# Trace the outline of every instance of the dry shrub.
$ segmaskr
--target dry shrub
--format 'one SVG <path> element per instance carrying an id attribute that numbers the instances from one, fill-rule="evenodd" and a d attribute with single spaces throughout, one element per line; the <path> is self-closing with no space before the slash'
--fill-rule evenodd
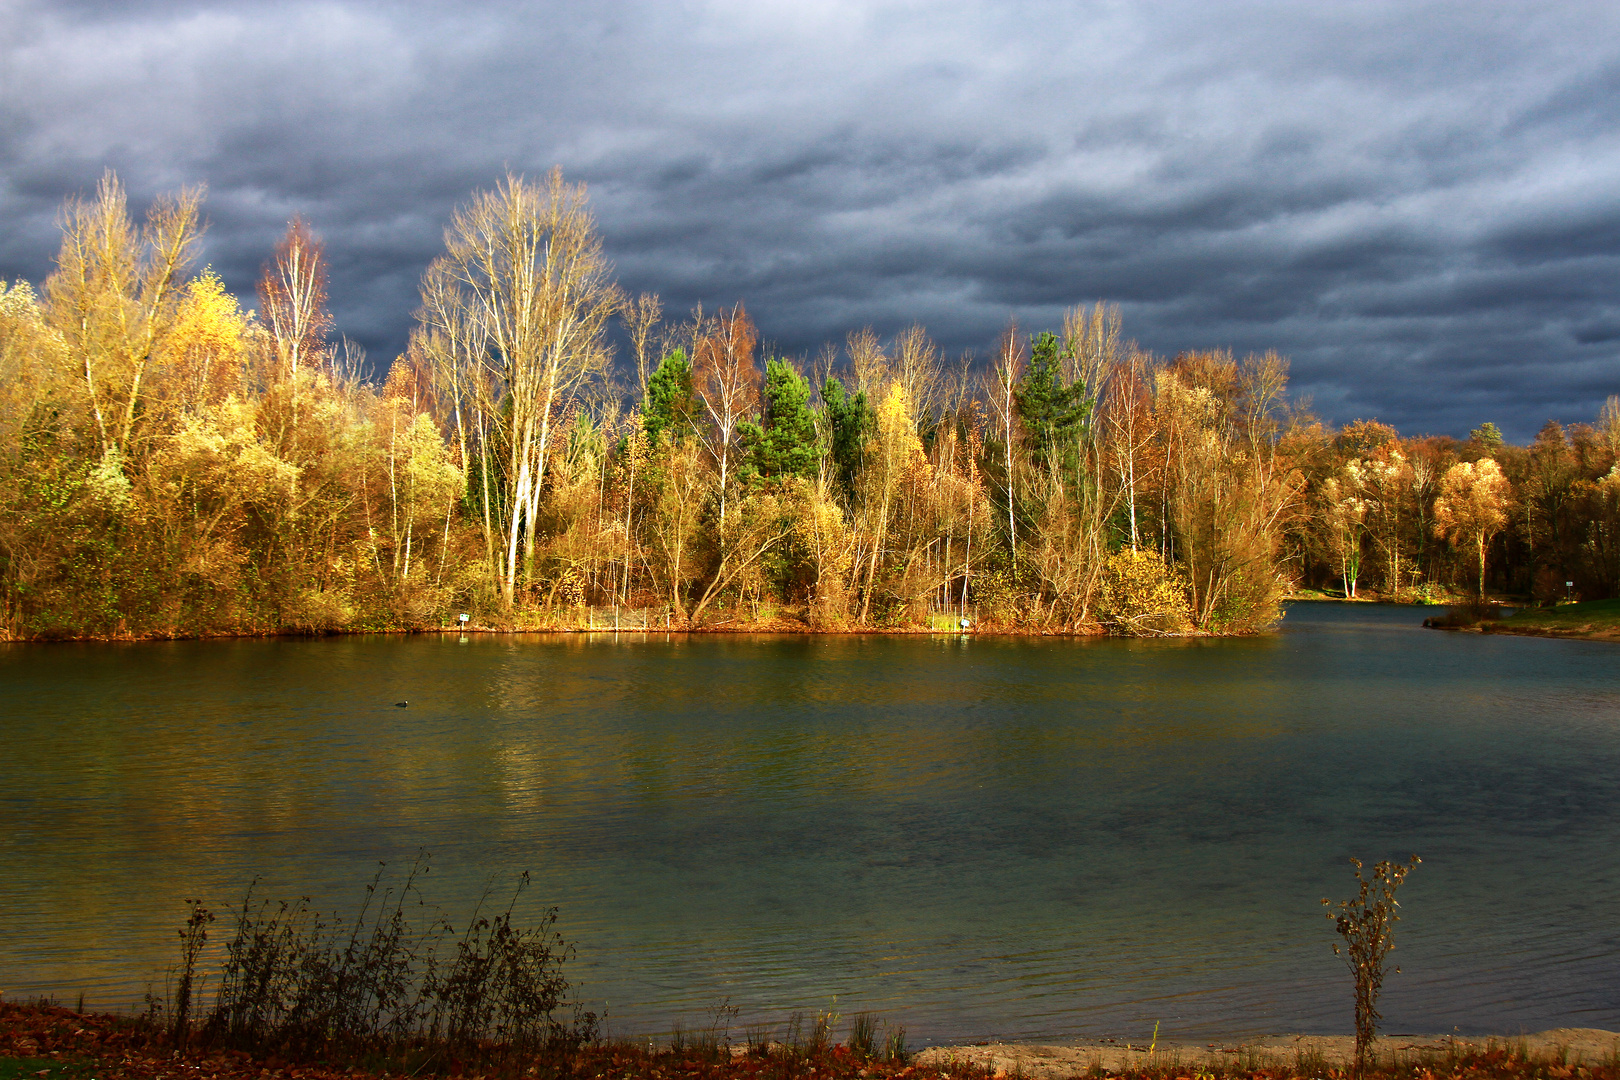
<path id="1" fill-rule="evenodd" d="M 1406 865 L 1383 860 L 1374 867 L 1371 877 L 1363 877 L 1361 860 L 1351 859 L 1359 889 L 1356 899 L 1342 901 L 1327 915 L 1344 941 L 1344 946 L 1334 945 L 1334 953 L 1344 958 L 1353 978 L 1355 991 L 1356 1067 L 1358 1075 L 1365 1072 L 1381 1015 L 1376 1008 L 1385 975 L 1385 959 L 1393 947 L 1393 923 L 1399 920 L 1396 891 L 1408 873 L 1422 861 L 1414 854 Z M 1322 904 L 1330 907 L 1330 900 L 1323 898 Z"/>

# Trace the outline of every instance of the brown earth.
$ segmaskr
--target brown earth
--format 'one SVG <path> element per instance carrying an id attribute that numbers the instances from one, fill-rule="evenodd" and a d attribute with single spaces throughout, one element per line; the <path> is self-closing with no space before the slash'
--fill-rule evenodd
<path id="1" fill-rule="evenodd" d="M 1052 1080 L 1107 1074 L 1141 1080 L 1351 1080 L 1352 1038 L 1341 1036 L 1270 1036 L 1238 1043 L 1141 1047 L 1110 1042 L 1056 1046 L 995 1044 L 932 1048 L 905 1060 L 877 1061 L 836 1045 L 811 1056 L 781 1053 L 671 1051 L 624 1043 L 589 1046 L 564 1058 L 528 1063 L 479 1055 L 479 1060 L 460 1061 L 432 1055 L 410 1069 L 393 1066 L 396 1080 L 434 1076 L 474 1080 L 564 1078 L 568 1080 L 992 1080 L 1005 1077 Z M 177 1048 L 165 1031 L 133 1019 L 36 1004 L 0 1003 L 0 1080 L 371 1080 L 390 1077 L 389 1067 L 368 1068 L 351 1061 L 286 1060 L 272 1053 L 205 1047 Z M 1620 1033 L 1591 1029 L 1559 1029 L 1533 1035 L 1499 1039 L 1393 1035 L 1380 1040 L 1367 1080 L 1620 1080 Z"/>

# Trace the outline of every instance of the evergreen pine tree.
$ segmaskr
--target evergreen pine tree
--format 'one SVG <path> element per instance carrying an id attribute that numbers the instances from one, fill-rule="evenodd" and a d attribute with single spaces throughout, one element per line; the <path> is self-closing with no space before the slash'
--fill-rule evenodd
<path id="1" fill-rule="evenodd" d="M 1029 368 L 1015 390 L 1017 409 L 1029 441 L 1030 460 L 1038 469 L 1045 469 L 1055 462 L 1066 467 L 1072 464 L 1076 435 L 1089 414 L 1090 402 L 1084 398 L 1084 388 L 1082 384 L 1064 385 L 1057 339 L 1051 332 L 1043 332 L 1032 343 Z"/>
<path id="2" fill-rule="evenodd" d="M 786 361 L 772 358 L 766 364 L 764 429 L 755 447 L 755 460 L 759 473 L 765 477 L 784 476 L 813 477 L 819 461 L 814 418 L 808 406 L 810 388 L 807 380 Z"/>
<path id="3" fill-rule="evenodd" d="M 649 442 L 655 447 L 659 445 L 660 436 L 667 431 L 673 440 L 679 441 L 692 431 L 693 393 L 691 364 L 682 349 L 677 348 L 663 358 L 658 368 L 648 380 L 643 407 L 644 423 Z"/>
<path id="4" fill-rule="evenodd" d="M 863 391 L 849 397 L 841 381 L 834 377 L 829 377 L 823 387 L 822 395 L 831 437 L 830 453 L 834 464 L 836 482 L 847 497 L 853 495 L 855 478 L 863 457 L 867 441 L 876 430 L 876 417 Z"/>

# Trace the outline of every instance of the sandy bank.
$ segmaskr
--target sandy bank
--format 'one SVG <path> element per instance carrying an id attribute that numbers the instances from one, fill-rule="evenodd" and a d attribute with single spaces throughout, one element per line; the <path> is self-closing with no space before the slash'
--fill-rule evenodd
<path id="1" fill-rule="evenodd" d="M 1199 1063 L 1211 1061 L 1294 1064 L 1301 1058 L 1318 1057 L 1330 1064 L 1344 1064 L 1353 1056 L 1353 1036 L 1275 1035 L 1240 1042 L 1179 1044 L 1161 1040 L 1151 1052 L 1147 1046 L 1110 1041 L 1064 1045 L 992 1044 L 928 1048 L 917 1056 L 917 1064 L 947 1069 L 953 1063 L 972 1064 L 998 1073 L 1017 1074 L 1037 1080 L 1064 1080 L 1098 1068 L 1116 1072 L 1129 1068 L 1178 1065 L 1196 1068 Z M 1598 1062 L 1620 1053 L 1620 1033 L 1591 1028 L 1561 1028 L 1524 1036 L 1472 1037 L 1391 1034 L 1380 1038 L 1374 1048 L 1379 1058 L 1419 1059 L 1456 1050 L 1509 1046 L 1537 1057 L 1565 1053 L 1571 1061 Z"/>

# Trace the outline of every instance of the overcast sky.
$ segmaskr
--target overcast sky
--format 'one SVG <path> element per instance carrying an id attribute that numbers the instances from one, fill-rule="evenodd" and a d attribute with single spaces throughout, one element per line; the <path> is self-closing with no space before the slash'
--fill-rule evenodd
<path id="1" fill-rule="evenodd" d="M 1620 385 L 1620 4 L 1606 3 L 1000 3 L 815 0 L 565 4 L 0 0 L 0 278 L 42 279 L 53 267 L 58 206 L 115 168 L 137 205 L 186 183 L 208 184 L 206 261 L 251 305 L 254 278 L 291 215 L 303 214 L 328 243 L 337 326 L 385 363 L 404 346 L 420 278 L 454 206 L 510 169 L 537 176 L 554 164 L 585 184 L 622 286 L 661 294 L 671 312 L 745 302 L 767 339 L 796 354 L 869 324 L 885 335 L 920 320 L 947 350 L 987 353 L 1010 316 L 1028 331 L 1055 327 L 1063 307 L 1104 298 L 1122 305 L 1127 335 L 1163 355 L 1190 348 L 1277 349 L 1293 359 L 1293 384 L 1332 423 L 1377 416 L 1406 432 L 1463 434 L 1487 418 L 1524 441 L 1547 419 L 1589 420 Z"/>

